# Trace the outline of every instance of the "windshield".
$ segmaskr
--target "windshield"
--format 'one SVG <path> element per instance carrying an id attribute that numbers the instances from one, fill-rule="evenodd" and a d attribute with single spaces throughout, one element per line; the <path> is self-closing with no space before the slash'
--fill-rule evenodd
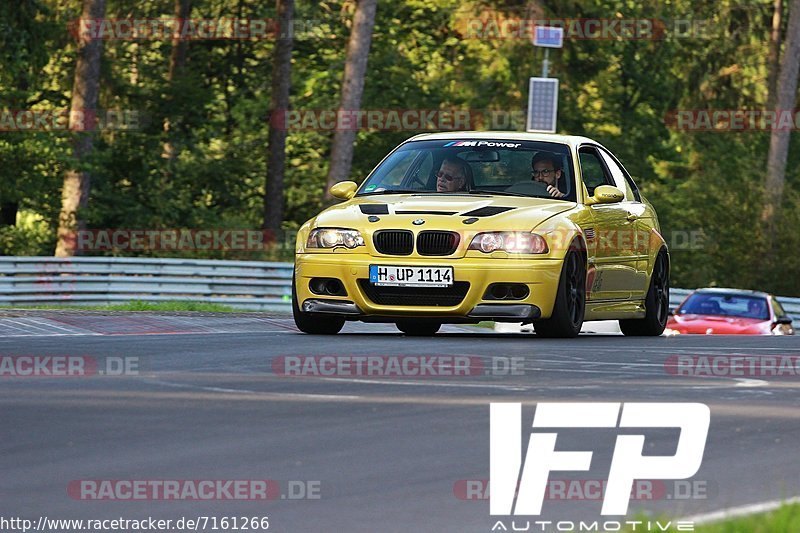
<path id="1" fill-rule="evenodd" d="M 576 201 L 572 161 L 568 145 L 557 143 L 509 140 L 464 139 L 459 140 L 415 141 L 404 144 L 379 165 L 363 184 L 358 195 L 388 194 L 395 192 L 429 194 L 490 194 L 550 198 L 568 201 Z"/>
<path id="2" fill-rule="evenodd" d="M 766 299 L 762 297 L 725 294 L 693 293 L 677 312 L 681 314 L 694 314 L 728 316 L 769 320 L 769 311 Z"/>

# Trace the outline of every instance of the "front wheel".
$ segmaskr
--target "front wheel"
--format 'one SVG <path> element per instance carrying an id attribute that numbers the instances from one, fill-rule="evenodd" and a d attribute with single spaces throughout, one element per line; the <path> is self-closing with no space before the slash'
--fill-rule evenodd
<path id="1" fill-rule="evenodd" d="M 431 336 L 436 334 L 439 330 L 441 326 L 441 323 L 407 320 L 397 321 L 396 324 L 397 328 L 408 336 Z"/>
<path id="2" fill-rule="evenodd" d="M 319 315 L 306 313 L 300 310 L 297 298 L 295 278 L 293 276 L 292 285 L 292 309 L 294 321 L 297 327 L 301 332 L 309 334 L 326 335 L 333 335 L 338 333 L 343 328 L 345 321 L 342 317 Z"/>
<path id="3" fill-rule="evenodd" d="M 627 336 L 657 336 L 662 334 L 667 322 L 669 307 L 669 266 L 666 252 L 662 250 L 656 258 L 649 288 L 645 300 L 646 316 L 642 319 L 627 319 L 618 321 L 623 334 Z"/>
<path id="4" fill-rule="evenodd" d="M 553 311 L 551 318 L 532 322 L 538 336 L 554 338 L 570 338 L 577 337 L 582 327 L 585 308 L 585 298 L 586 274 L 585 263 L 581 254 L 576 251 L 570 251 L 565 257 Z"/>

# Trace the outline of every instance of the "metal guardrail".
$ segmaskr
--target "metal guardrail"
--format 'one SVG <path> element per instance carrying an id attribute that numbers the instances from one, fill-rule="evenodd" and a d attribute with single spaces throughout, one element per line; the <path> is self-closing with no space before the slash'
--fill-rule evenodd
<path id="1" fill-rule="evenodd" d="M 101 305 L 127 302 L 137 300 L 148 302 L 189 301 L 224 304 L 239 309 L 272 311 L 277 310 L 288 311 L 291 301 L 291 282 L 293 267 L 292 263 L 247 261 L 205 260 L 162 258 L 83 257 L 69 258 L 39 257 L 8 257 L 0 257 L 0 306 L 58 305 Z M 800 323 L 800 298 L 777 297 L 787 312 Z M 675 308 L 692 291 L 673 287 L 670 292 L 670 307 Z"/>
<path id="2" fill-rule="evenodd" d="M 101 305 L 125 303 L 135 300 L 149 302 L 187 301 L 223 304 L 239 309 L 268 311 L 289 309 L 291 302 L 291 282 L 293 267 L 292 263 L 156 258 L 80 257 L 72 258 L 35 257 L 0 257 L 0 306 L 60 305 Z"/>

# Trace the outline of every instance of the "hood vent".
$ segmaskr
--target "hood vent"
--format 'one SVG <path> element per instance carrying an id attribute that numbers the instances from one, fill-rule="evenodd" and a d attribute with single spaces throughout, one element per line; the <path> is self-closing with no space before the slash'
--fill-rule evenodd
<path id="1" fill-rule="evenodd" d="M 515 209 L 514 207 L 486 206 L 468 212 L 462 213 L 461 216 L 474 217 L 488 217 L 492 216 L 508 211 Z"/>
<path id="2" fill-rule="evenodd" d="M 394 214 L 401 215 L 438 215 L 451 216 L 456 214 L 456 212 L 450 211 L 419 210 L 396 210 Z"/>
<path id="3" fill-rule="evenodd" d="M 388 205 L 379 203 L 368 203 L 366 204 L 360 204 L 359 207 L 362 213 L 368 215 L 384 215 L 389 214 Z"/>

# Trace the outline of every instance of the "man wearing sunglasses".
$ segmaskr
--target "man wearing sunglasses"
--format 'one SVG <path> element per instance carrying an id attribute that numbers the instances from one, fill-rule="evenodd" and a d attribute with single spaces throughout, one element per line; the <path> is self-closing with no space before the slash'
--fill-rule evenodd
<path id="1" fill-rule="evenodd" d="M 436 188 L 438 192 L 453 192 L 465 190 L 467 181 L 466 177 L 467 171 L 465 167 L 467 163 L 455 157 L 449 157 L 444 159 L 437 174 Z"/>
<path id="2" fill-rule="evenodd" d="M 562 174 L 560 161 L 560 157 L 546 152 L 539 152 L 532 158 L 532 180 L 545 184 L 547 188 L 547 192 L 553 197 L 560 198 L 567 196 L 558 189 L 558 181 Z"/>

